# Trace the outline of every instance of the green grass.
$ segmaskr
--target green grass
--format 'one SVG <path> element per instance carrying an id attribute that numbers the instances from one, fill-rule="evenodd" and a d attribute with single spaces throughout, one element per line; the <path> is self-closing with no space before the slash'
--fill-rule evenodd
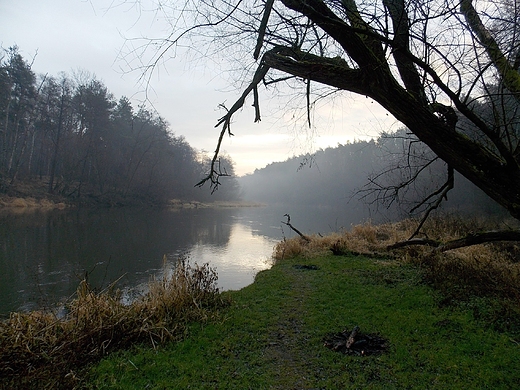
<path id="1" fill-rule="evenodd" d="M 439 307 L 435 291 L 423 284 L 418 268 L 389 261 L 359 257 L 321 256 L 307 259 L 299 258 L 280 262 L 270 270 L 259 273 L 254 284 L 236 292 L 228 292 L 234 303 L 223 311 L 220 321 L 206 325 L 192 324 L 189 329 L 189 337 L 181 342 L 169 344 L 156 350 L 143 346 L 111 355 L 90 369 L 89 388 L 140 389 L 407 389 L 515 389 L 520 382 L 520 344 L 511 334 L 499 333 L 484 323 L 473 318 L 472 311 L 453 307 Z M 376 333 L 390 341 L 390 350 L 378 356 L 346 356 L 328 349 L 323 344 L 323 338 L 329 333 L 352 329 L 356 324 L 363 333 Z M 316 265 L 318 270 L 308 270 L 294 265 Z"/>

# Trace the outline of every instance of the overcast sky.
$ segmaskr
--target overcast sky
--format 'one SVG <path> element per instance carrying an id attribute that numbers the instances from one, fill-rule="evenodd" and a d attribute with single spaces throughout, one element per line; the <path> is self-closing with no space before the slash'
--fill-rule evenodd
<path id="1" fill-rule="evenodd" d="M 228 87 L 225 74 L 199 62 L 197 67 L 180 54 L 158 69 L 152 78 L 146 96 L 139 80 L 140 72 L 131 71 L 121 52 L 127 38 L 167 36 L 167 26 L 151 12 L 146 12 L 146 2 L 142 1 L 141 13 L 132 2 L 117 6 L 114 0 L 0 0 L 0 44 L 4 49 L 17 44 L 25 59 L 31 62 L 34 57 L 33 71 L 56 76 L 61 72 L 72 73 L 80 70 L 89 72 L 102 81 L 118 100 L 122 95 L 130 98 L 135 108 L 147 97 L 162 117 L 170 123 L 171 129 L 177 136 L 183 135 L 191 146 L 199 150 L 214 151 L 219 131 L 214 126 L 223 113 L 216 107 L 225 101 L 229 108 L 238 96 L 238 91 Z M 237 174 L 249 173 L 274 161 L 283 161 L 290 157 L 341 143 L 375 136 L 396 124 L 375 102 L 365 98 L 347 97 L 319 107 L 316 112 L 313 130 L 295 124 L 278 112 L 267 115 L 279 101 L 268 104 L 260 123 L 253 123 L 254 114 L 249 106 L 237 115 L 232 129 L 235 136 L 224 140 L 223 149 L 235 161 Z"/>

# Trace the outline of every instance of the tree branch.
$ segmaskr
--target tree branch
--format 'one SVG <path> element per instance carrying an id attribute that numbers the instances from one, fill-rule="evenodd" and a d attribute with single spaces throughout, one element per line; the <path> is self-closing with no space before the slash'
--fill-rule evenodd
<path id="1" fill-rule="evenodd" d="M 340 18 L 328 7 L 324 1 L 318 0 L 282 0 L 282 3 L 287 7 L 306 16 L 315 23 L 341 45 L 353 60 L 357 63 L 359 67 L 368 71 L 378 69 L 378 73 L 383 69 L 389 69 L 388 65 L 384 59 L 379 57 L 377 51 L 373 51 L 366 43 L 362 37 L 352 30 L 354 29 Z"/>
<path id="2" fill-rule="evenodd" d="M 448 176 L 447 180 L 442 187 L 438 190 L 431 194 L 426 198 L 418 205 L 414 207 L 411 211 L 412 212 L 424 204 L 430 199 L 435 196 L 439 195 L 437 201 L 433 205 L 428 208 L 418 226 L 410 238 L 411 239 L 418 235 L 422 227 L 426 221 L 431 212 L 439 207 L 443 199 L 447 199 L 447 194 L 454 186 L 454 171 L 452 167 L 448 164 Z"/>
<path id="3" fill-rule="evenodd" d="M 462 0 L 460 7 L 462 13 L 465 17 L 468 24 L 472 32 L 476 35 L 486 51 L 490 59 L 499 73 L 502 80 L 507 89 L 511 92 L 517 101 L 520 102 L 520 74 L 509 62 L 501 50 L 498 44 L 489 31 L 482 22 L 472 3 L 472 0 Z"/>
<path id="4" fill-rule="evenodd" d="M 311 239 L 302 233 L 297 229 L 290 223 L 290 215 L 288 214 L 283 215 L 287 218 L 287 221 L 285 222 L 282 221 L 282 223 L 286 225 L 290 228 L 296 233 L 304 240 L 307 242 L 311 242 Z"/>
<path id="5" fill-rule="evenodd" d="M 260 114 L 258 96 L 256 89 L 258 85 L 263 79 L 269 70 L 268 66 L 262 64 L 257 69 L 252 81 L 244 91 L 241 96 L 218 122 L 215 127 L 222 125 L 217 144 L 211 163 L 208 175 L 198 182 L 195 186 L 197 187 L 201 187 L 208 181 L 211 183 L 212 193 L 216 190 L 220 184 L 219 179 L 222 176 L 228 176 L 227 173 L 222 173 L 220 169 L 220 163 L 217 171 L 217 163 L 223 138 L 226 132 L 231 136 L 233 135 L 231 132 L 231 123 L 232 117 L 237 111 L 243 107 L 246 98 L 253 90 L 254 100 L 253 104 L 255 108 L 255 122 L 260 121 Z M 226 108 L 222 103 L 220 106 L 226 109 Z"/>
<path id="6" fill-rule="evenodd" d="M 346 90 L 365 95 L 369 93 L 367 82 L 367 74 L 359 69 L 351 69 L 344 60 L 338 57 L 334 58 L 322 57 L 293 48 L 280 46 L 266 52 L 263 57 L 263 63 L 270 67 L 302 78 L 307 79 L 337 88 Z"/>
<path id="7" fill-rule="evenodd" d="M 266 4 L 265 4 L 263 16 L 260 24 L 259 29 L 256 46 L 254 52 L 253 56 L 256 61 L 259 56 L 262 46 L 263 46 L 264 38 L 270 14 L 273 6 L 274 0 L 267 0 Z"/>
<path id="8" fill-rule="evenodd" d="M 397 249 L 416 245 L 433 247 L 435 252 L 442 252 L 490 242 L 509 241 L 520 241 L 520 231 L 506 230 L 508 231 L 494 231 L 471 234 L 459 239 L 449 241 L 445 243 L 429 239 L 413 238 L 387 246 L 388 251 L 389 250 Z"/>
<path id="9" fill-rule="evenodd" d="M 460 248 L 475 245 L 489 242 L 508 241 L 520 241 L 520 231 L 490 231 L 492 232 L 487 232 L 472 234 L 460 239 L 450 241 L 444 244 L 437 247 L 435 251 L 443 252 Z"/>
<path id="10" fill-rule="evenodd" d="M 424 103 L 428 103 L 425 95 L 423 86 L 413 61 L 410 56 L 409 43 L 410 34 L 409 27 L 409 21 L 403 0 L 383 0 L 384 5 L 389 11 L 393 26 L 394 33 L 393 46 L 393 55 L 401 77 L 408 91 L 413 94 L 415 98 Z"/>

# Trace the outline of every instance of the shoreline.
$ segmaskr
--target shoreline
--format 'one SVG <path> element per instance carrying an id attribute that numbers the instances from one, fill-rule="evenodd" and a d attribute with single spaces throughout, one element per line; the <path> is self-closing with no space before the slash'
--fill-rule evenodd
<path id="1" fill-rule="evenodd" d="M 174 199 L 168 202 L 165 206 L 169 209 L 183 209 L 206 208 L 229 208 L 252 207 L 264 207 L 268 205 L 260 203 L 253 202 L 231 201 L 221 201 L 207 202 L 189 201 L 185 201 Z"/>
<path id="2" fill-rule="evenodd" d="M 33 197 L 13 197 L 5 195 L 0 196 L 0 210 L 27 210 L 31 209 L 48 210 L 58 209 L 63 210 L 72 206 L 63 201 L 56 202 L 56 201 L 47 198 L 37 199 Z"/>
<path id="3" fill-rule="evenodd" d="M 0 211 L 25 211 L 40 210 L 44 211 L 51 210 L 60 210 L 78 207 L 77 205 L 65 202 L 65 199 L 58 201 L 47 198 L 38 199 L 34 197 L 14 197 L 6 195 L 0 195 Z M 162 205 L 149 205 L 153 207 L 160 207 L 173 210 L 184 209 L 219 208 L 261 207 L 265 207 L 266 204 L 253 202 L 231 201 L 218 201 L 210 202 L 188 201 L 173 199 Z M 142 207 L 142 205 L 127 205 L 109 206 L 105 205 L 104 207 L 126 207 L 130 208 L 135 207 Z M 99 205 L 87 205 L 87 207 L 99 207 Z"/>

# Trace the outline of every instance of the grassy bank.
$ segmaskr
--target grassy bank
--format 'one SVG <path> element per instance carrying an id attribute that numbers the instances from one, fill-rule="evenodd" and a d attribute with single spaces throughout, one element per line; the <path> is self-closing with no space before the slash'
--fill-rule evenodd
<path id="1" fill-rule="evenodd" d="M 416 265 L 397 261 L 359 256 L 337 256 L 318 254 L 310 256 L 301 255 L 278 262 L 271 270 L 261 272 L 253 285 L 236 292 L 227 292 L 234 303 L 222 312 L 219 322 L 204 325 L 192 324 L 187 339 L 155 350 L 148 347 L 140 347 L 114 354 L 91 369 L 88 387 L 92 388 L 149 389 L 218 389 L 330 389 L 351 388 L 394 389 L 413 388 L 443 389 L 516 388 L 520 379 L 520 340 L 514 334 L 499 332 L 488 322 L 475 319 L 474 310 L 465 306 L 441 306 L 442 295 L 424 283 L 423 274 Z M 323 339 L 327 334 L 353 328 L 357 324 L 362 332 L 375 333 L 388 340 L 389 349 L 379 356 L 356 356 L 344 355 L 324 347 Z"/>
<path id="2" fill-rule="evenodd" d="M 0 323 L 0 389 L 65 389 L 82 387 L 85 367 L 113 351 L 129 348 L 138 343 L 146 343 L 152 346 L 161 345 L 173 340 L 183 340 L 187 325 L 195 321 L 203 323 L 218 315 L 218 309 L 228 304 L 218 292 L 215 272 L 207 266 L 192 266 L 184 261 L 179 261 L 176 268 L 162 279 L 150 281 L 148 292 L 130 304 L 123 304 L 118 291 L 93 291 L 85 280 L 81 282 L 75 297 L 59 311 L 36 311 L 28 313 L 11 313 L 10 318 Z"/>

